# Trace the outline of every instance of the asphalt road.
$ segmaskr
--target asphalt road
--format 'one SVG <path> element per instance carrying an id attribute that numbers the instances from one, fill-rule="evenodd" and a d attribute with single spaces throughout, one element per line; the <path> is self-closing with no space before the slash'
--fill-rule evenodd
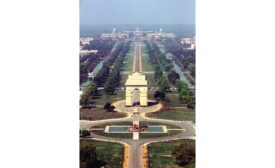
<path id="1" fill-rule="evenodd" d="M 139 48 L 139 42 L 137 42 L 137 43 L 136 47 L 137 45 L 136 50 L 136 70 L 134 71 L 139 72 L 140 71 L 139 67 L 140 67 L 139 63 L 140 65 L 140 61 Z"/>
<path id="2" fill-rule="evenodd" d="M 140 66 L 141 60 L 141 56 L 140 49 L 141 45 L 140 47 L 140 42 L 138 42 L 140 41 L 136 42 L 135 48 L 135 52 L 134 57 L 133 64 L 136 64 L 132 67 L 134 67 L 133 72 L 140 72 L 143 70 L 139 69 L 142 67 Z"/>

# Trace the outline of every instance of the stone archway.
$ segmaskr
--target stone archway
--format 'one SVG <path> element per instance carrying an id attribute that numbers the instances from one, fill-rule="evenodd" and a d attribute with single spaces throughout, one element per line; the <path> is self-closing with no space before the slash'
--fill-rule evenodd
<path id="1" fill-rule="evenodd" d="M 139 100 L 140 106 L 148 106 L 147 100 L 148 102 L 147 90 L 148 92 L 147 80 L 145 79 L 145 75 L 141 75 L 143 74 L 136 72 L 130 75 L 129 75 L 125 85 L 126 87 L 126 101 L 125 105 L 129 107 L 134 105 L 136 99 L 138 99 Z M 136 96 L 138 96 L 134 94 L 135 90 L 138 90 L 139 92 L 138 98 Z"/>

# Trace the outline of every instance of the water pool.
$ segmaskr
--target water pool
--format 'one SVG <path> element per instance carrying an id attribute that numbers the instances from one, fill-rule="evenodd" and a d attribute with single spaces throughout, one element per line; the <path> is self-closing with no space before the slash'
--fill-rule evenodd
<path id="1" fill-rule="evenodd" d="M 106 129 L 107 134 L 108 133 L 131 133 L 129 130 L 128 132 L 128 128 L 132 126 L 120 125 L 113 125 L 111 126 L 107 126 L 105 127 L 109 129 Z M 144 128 L 146 129 L 140 133 L 167 133 L 167 130 L 166 126 L 148 126 L 148 128 Z"/>
<path id="2" fill-rule="evenodd" d="M 118 126 L 112 125 L 114 126 L 109 126 L 109 131 L 107 132 L 112 133 L 130 133 L 128 130 L 128 128 L 131 126 L 124 126 L 120 125 Z"/>
<path id="3" fill-rule="evenodd" d="M 163 127 L 165 126 L 148 126 L 148 131 L 145 132 L 152 133 L 164 133 L 164 128 Z"/>

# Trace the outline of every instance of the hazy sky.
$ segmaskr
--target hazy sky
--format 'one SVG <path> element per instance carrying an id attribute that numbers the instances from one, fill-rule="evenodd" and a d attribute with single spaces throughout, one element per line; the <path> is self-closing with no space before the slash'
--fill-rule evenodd
<path id="1" fill-rule="evenodd" d="M 195 24 L 195 0 L 80 0 L 80 25 L 99 24 Z"/>

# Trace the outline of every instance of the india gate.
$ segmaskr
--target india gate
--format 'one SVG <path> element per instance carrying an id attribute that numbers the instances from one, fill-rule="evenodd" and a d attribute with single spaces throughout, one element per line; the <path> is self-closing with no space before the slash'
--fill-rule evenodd
<path id="1" fill-rule="evenodd" d="M 148 106 L 147 97 L 148 88 L 148 84 L 144 74 L 142 74 L 142 64 L 141 47 L 139 42 L 138 41 L 136 47 L 135 45 L 135 50 L 133 59 L 132 70 L 132 74 L 129 75 L 127 80 L 126 81 L 125 85 L 126 89 L 126 106 L 128 106 L 128 107 L 136 105 L 138 102 L 140 106 Z"/>

